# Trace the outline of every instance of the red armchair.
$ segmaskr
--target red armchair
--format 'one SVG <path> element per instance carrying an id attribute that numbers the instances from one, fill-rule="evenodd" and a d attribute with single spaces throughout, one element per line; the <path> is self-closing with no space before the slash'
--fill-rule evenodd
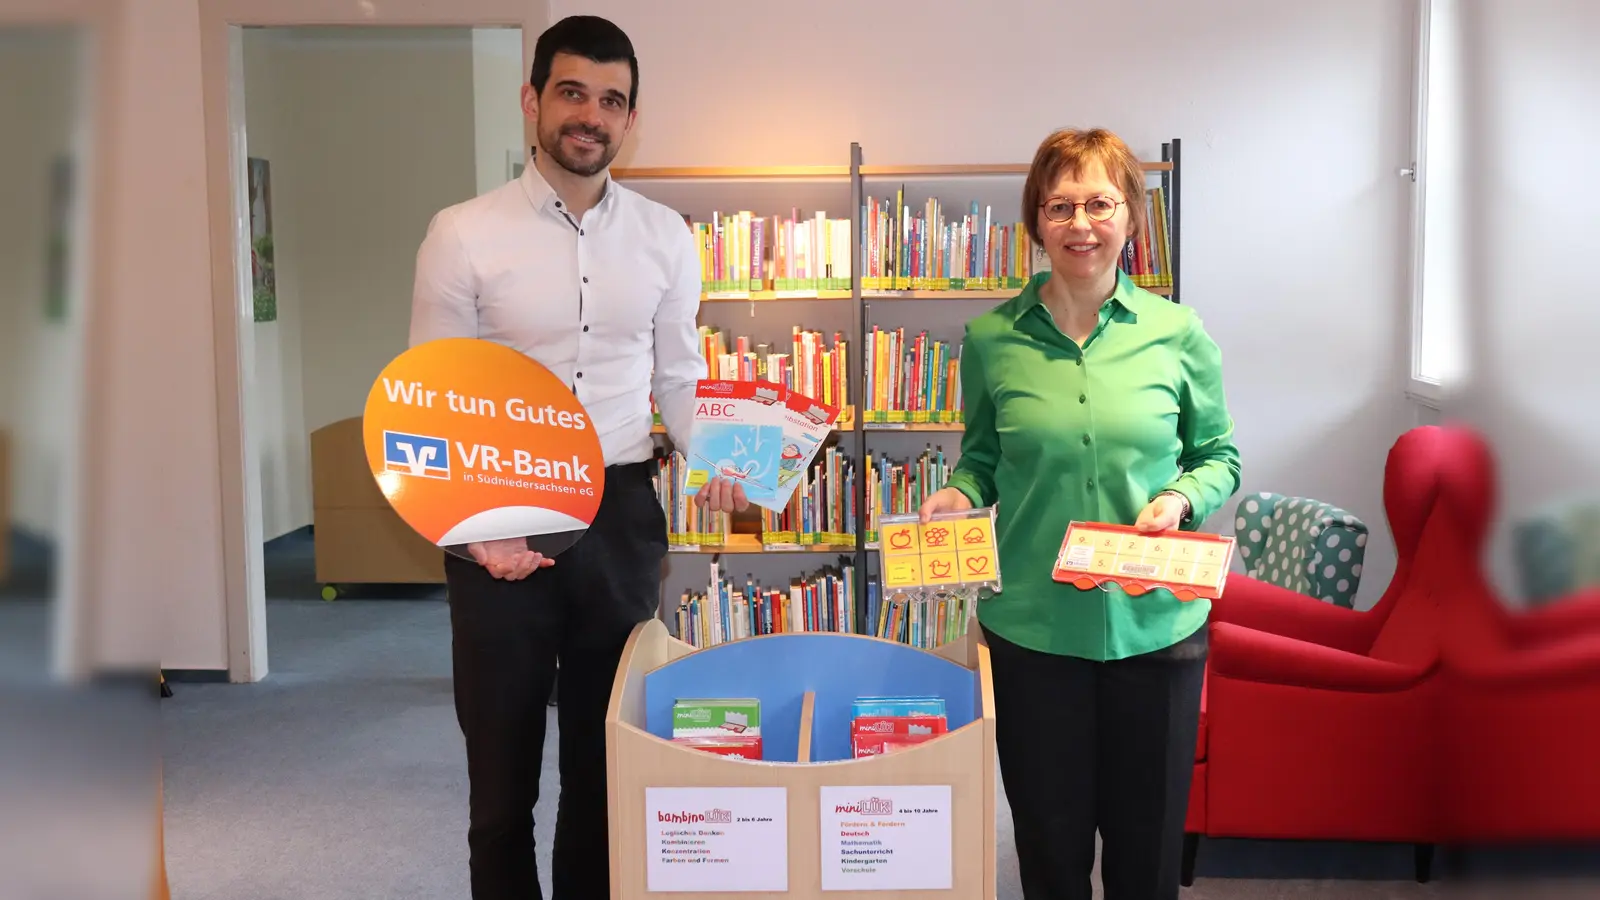
<path id="1" fill-rule="evenodd" d="M 1386 514 L 1397 545 L 1397 570 L 1379 601 L 1368 612 L 1346 609 L 1244 577 L 1230 576 L 1224 597 L 1213 604 L 1210 653 L 1184 847 L 1183 884 L 1191 884 L 1198 836 L 1279 839 L 1395 841 L 1418 844 L 1418 879 L 1426 880 L 1432 845 L 1438 838 L 1436 726 L 1440 654 L 1438 597 L 1434 589 L 1447 546 L 1436 520 L 1436 499 L 1447 439 L 1443 429 L 1429 426 L 1403 434 L 1388 454 L 1383 492 Z"/>
<path id="2" fill-rule="evenodd" d="M 1521 613 L 1506 608 L 1488 583 L 1481 563 L 1493 512 L 1496 482 L 1491 452 L 1480 436 L 1465 428 L 1449 428 L 1446 433 L 1448 463 L 1440 483 L 1439 509 L 1452 526 L 1448 588 L 1442 592 L 1446 616 L 1442 643 L 1444 693 L 1442 703 L 1445 754 L 1442 820 L 1449 824 L 1447 839 L 1456 843 L 1600 840 L 1600 776 L 1592 736 L 1583 732 L 1600 720 L 1600 591 L 1590 590 Z"/>

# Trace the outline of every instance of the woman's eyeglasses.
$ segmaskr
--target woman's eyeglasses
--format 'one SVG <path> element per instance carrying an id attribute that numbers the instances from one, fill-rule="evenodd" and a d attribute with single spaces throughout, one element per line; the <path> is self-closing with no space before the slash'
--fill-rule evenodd
<path id="1" fill-rule="evenodd" d="M 1083 208 L 1090 221 L 1102 222 L 1108 220 L 1114 216 L 1118 208 L 1125 202 L 1102 196 L 1078 203 L 1062 198 L 1052 198 L 1040 204 L 1048 220 L 1059 223 L 1069 221 L 1074 218 L 1079 207 Z"/>

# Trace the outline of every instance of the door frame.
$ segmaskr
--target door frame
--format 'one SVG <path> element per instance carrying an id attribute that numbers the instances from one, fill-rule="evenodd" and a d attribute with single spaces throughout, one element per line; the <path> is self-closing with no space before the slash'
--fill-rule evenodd
<path id="1" fill-rule="evenodd" d="M 249 325 L 253 322 L 243 249 L 247 244 L 249 226 L 243 152 L 247 145 L 242 106 L 243 73 L 240 26 L 468 27 L 520 27 L 526 72 L 537 37 L 548 23 L 548 0 L 389 0 L 199 0 L 207 195 L 218 407 L 223 568 L 228 680 L 254 683 L 268 673 L 259 457 L 248 437 L 259 432 L 246 399 L 255 358 Z"/>

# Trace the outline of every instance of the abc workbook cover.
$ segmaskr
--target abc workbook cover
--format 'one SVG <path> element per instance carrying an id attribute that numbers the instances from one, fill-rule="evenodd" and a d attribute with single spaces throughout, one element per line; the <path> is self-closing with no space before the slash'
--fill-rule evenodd
<path id="1" fill-rule="evenodd" d="M 772 510 L 781 495 L 779 478 L 788 390 L 782 385 L 765 381 L 717 380 L 706 379 L 697 383 L 694 417 L 687 460 L 685 493 L 692 496 L 715 476 L 727 478 L 742 486 L 750 502 Z"/>

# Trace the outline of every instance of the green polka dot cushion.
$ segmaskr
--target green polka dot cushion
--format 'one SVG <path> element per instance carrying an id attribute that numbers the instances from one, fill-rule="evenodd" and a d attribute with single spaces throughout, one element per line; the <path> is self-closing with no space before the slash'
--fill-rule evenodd
<path id="1" fill-rule="evenodd" d="M 1359 518 L 1336 506 L 1313 499 L 1258 492 L 1242 498 L 1236 510 L 1235 531 L 1239 557 L 1249 577 L 1307 595 L 1338 606 L 1354 608 L 1369 530 Z"/>

